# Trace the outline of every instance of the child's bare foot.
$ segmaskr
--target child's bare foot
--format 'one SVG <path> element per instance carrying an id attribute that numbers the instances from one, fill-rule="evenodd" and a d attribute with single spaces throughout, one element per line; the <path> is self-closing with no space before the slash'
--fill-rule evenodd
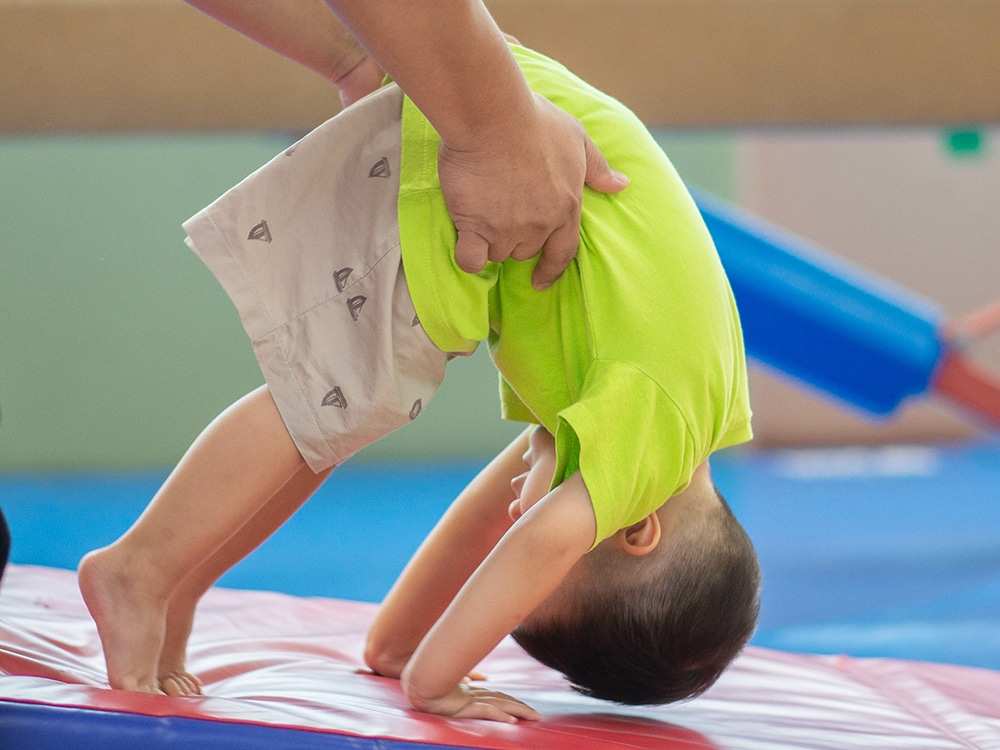
<path id="1" fill-rule="evenodd" d="M 183 696 L 200 695 L 202 686 L 201 679 L 185 670 L 185 663 L 187 644 L 193 625 L 195 609 L 197 599 L 191 601 L 180 592 L 171 599 L 167 612 L 165 637 L 158 662 L 158 672 L 160 689 L 167 694 L 173 696 Z"/>
<path id="2" fill-rule="evenodd" d="M 202 683 L 198 677 L 186 671 L 171 672 L 166 674 L 160 671 L 159 684 L 160 688 L 165 694 L 176 697 L 185 696 L 194 696 L 201 695 L 202 691 Z"/>
<path id="3" fill-rule="evenodd" d="M 104 650 L 109 682 L 112 688 L 140 692 L 161 693 L 157 676 L 157 665 L 164 638 L 166 607 L 166 599 L 151 592 L 135 567 L 125 562 L 112 546 L 91 552 L 82 559 L 78 571 L 79 586 L 85 602 L 96 624 Z"/>

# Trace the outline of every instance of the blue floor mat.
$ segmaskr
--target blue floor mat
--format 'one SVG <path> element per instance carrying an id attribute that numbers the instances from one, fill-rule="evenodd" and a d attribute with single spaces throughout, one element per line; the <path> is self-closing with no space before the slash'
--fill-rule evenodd
<path id="1" fill-rule="evenodd" d="M 727 460 L 720 483 L 731 482 L 740 514 L 760 553 L 765 579 L 761 624 L 755 643 L 784 650 L 918 659 L 1000 668 L 1000 458 L 996 443 L 945 447 L 909 446 L 771 452 Z"/>
<path id="2" fill-rule="evenodd" d="M 752 536 L 761 558 L 765 584 L 760 628 L 754 643 L 785 650 L 915 659 L 1000 668 L 1000 447 L 992 443 L 955 446 L 912 446 L 725 453 L 712 461 L 716 482 Z M 479 467 L 472 464 L 375 466 L 360 464 L 342 466 L 301 512 L 260 549 L 225 576 L 220 585 L 377 602 L 442 512 Z M 163 478 L 162 474 L 46 477 L 0 476 L 0 502 L 12 528 L 12 562 L 72 569 L 87 550 L 111 542 L 136 518 Z"/>

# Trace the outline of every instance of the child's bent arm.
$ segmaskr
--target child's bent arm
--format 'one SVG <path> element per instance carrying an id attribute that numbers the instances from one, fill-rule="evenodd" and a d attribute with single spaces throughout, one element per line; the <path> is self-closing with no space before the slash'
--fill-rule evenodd
<path id="1" fill-rule="evenodd" d="M 590 548 L 596 534 L 596 524 L 589 495 L 578 471 L 543 498 L 519 520 L 473 574 L 455 599 L 418 647 L 403 673 L 404 689 L 411 703 L 420 710 L 454 716 L 511 721 L 520 718 L 534 718 L 531 709 L 505 695 L 473 690 L 461 683 L 463 677 L 556 589 L 573 567 Z"/>
<path id="2" fill-rule="evenodd" d="M 522 456 L 527 449 L 528 431 L 518 437 L 478 474 L 453 503 L 410 561 L 382 604 L 369 632 L 365 653 L 366 664 L 379 674 L 398 678 L 415 649 L 467 580 L 511 525 L 507 507 L 515 498 L 509 482 L 524 470 Z"/>

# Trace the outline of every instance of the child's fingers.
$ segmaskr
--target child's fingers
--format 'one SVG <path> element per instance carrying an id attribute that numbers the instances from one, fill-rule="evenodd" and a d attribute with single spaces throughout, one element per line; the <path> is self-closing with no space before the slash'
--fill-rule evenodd
<path id="1" fill-rule="evenodd" d="M 483 704 L 492 706 L 506 715 L 517 719 L 538 720 L 540 716 L 537 711 L 521 701 L 507 694 L 482 688 L 473 688 L 472 692 L 476 704 Z"/>
<path id="2" fill-rule="evenodd" d="M 511 702 L 504 704 L 504 711 L 510 715 L 515 717 L 520 720 L 537 721 L 541 718 L 540 714 L 534 709 L 520 701 L 511 699 Z"/>
<path id="3" fill-rule="evenodd" d="M 488 676 L 484 673 L 473 670 L 469 672 L 465 679 L 463 681 L 467 683 L 473 681 L 484 681 L 488 680 Z"/>
<path id="4" fill-rule="evenodd" d="M 535 710 L 517 700 L 505 696 L 498 698 L 480 699 L 468 704 L 455 714 L 455 718 L 467 718 L 482 719 L 507 723 L 516 723 L 520 720 L 527 720 L 534 721 L 539 720 L 540 716 Z M 499 697 L 503 694 L 495 694 Z"/>
<path id="5" fill-rule="evenodd" d="M 509 714 L 493 704 L 483 701 L 477 701 L 466 705 L 459 712 L 455 714 L 456 718 L 480 719 L 500 722 L 505 723 L 517 723 L 518 720 L 516 716 Z"/>

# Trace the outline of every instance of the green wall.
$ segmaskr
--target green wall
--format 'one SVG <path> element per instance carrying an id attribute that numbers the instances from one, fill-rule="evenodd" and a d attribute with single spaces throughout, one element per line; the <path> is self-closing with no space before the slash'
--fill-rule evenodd
<path id="1" fill-rule="evenodd" d="M 220 410 L 262 381 L 239 320 L 220 287 L 184 244 L 180 223 L 290 143 L 289 137 L 256 135 L 215 135 L 211 136 L 46 138 L 8 137 L 0 140 L 0 472 L 163 468 L 173 464 L 198 433 Z M 444 387 L 419 420 L 363 452 L 359 458 L 374 460 L 480 457 L 496 451 L 518 431 L 499 419 L 495 371 L 482 350 L 476 356 L 451 363 Z M 687 180 L 731 197 L 733 190 L 732 138 L 724 134 L 657 133 Z"/>

